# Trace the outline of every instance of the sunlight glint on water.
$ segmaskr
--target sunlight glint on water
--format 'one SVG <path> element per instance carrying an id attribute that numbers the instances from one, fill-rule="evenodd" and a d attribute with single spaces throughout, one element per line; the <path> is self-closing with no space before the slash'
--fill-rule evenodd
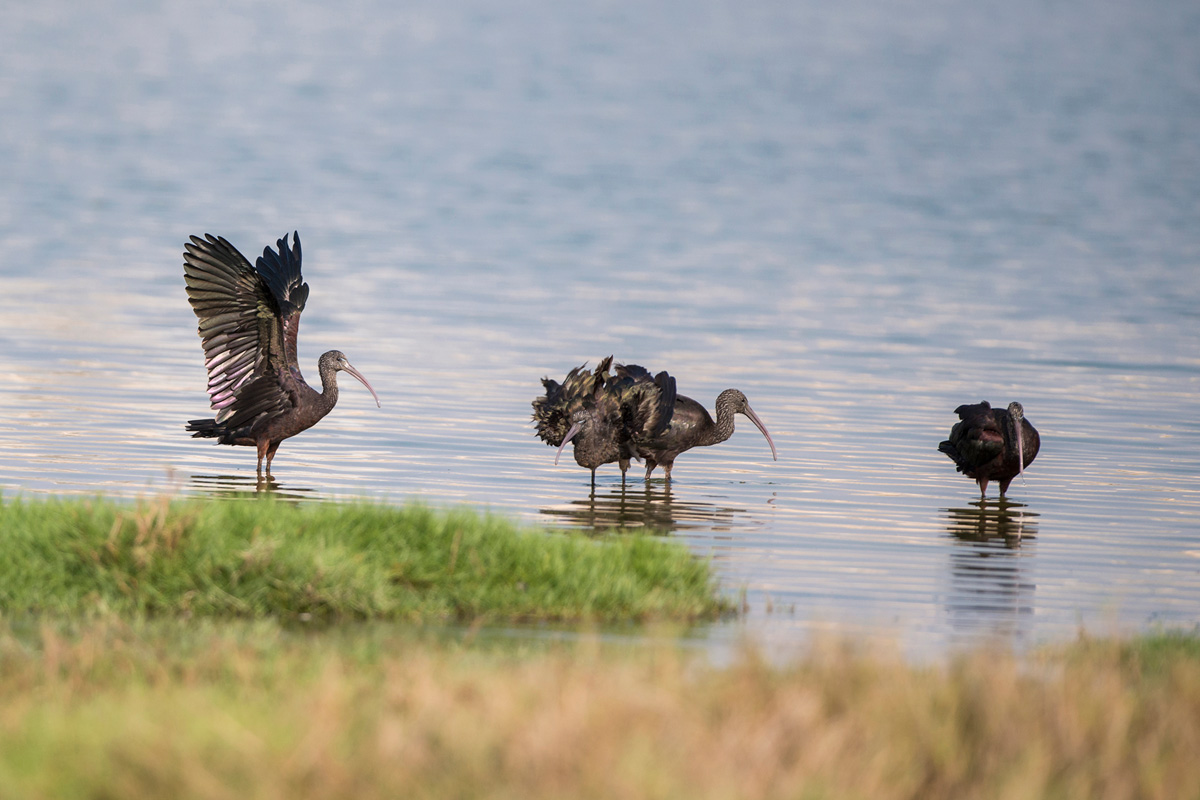
<path id="1" fill-rule="evenodd" d="M 715 560 L 727 592 L 745 595 L 747 614 L 696 634 L 717 650 L 748 632 L 784 652 L 829 627 L 896 637 L 910 652 L 929 653 L 996 635 L 1021 647 L 1091 631 L 1197 625 L 1200 602 L 1200 353 L 1197 348 L 1200 175 L 1200 54 L 1194 46 L 1200 11 L 1167 2 L 1120 9 L 1018 2 L 1001 13 L 960 2 L 921 6 L 714 3 L 688 10 L 633 3 L 508 8 L 420 3 L 401 12 L 369 2 L 338 11 L 125 4 L 98 14 L 55 2 L 14 9 L 0 35 L 0 99 L 0 157 L 14 172 L 0 191 L 0 486 L 6 495 L 243 494 L 268 487 L 288 497 L 466 504 L 549 527 L 665 529 Z M 300 334 L 301 364 L 312 382 L 323 350 L 341 348 L 380 392 L 382 410 L 351 380 L 327 420 L 281 447 L 270 487 L 256 484 L 253 452 L 187 439 L 182 423 L 207 413 L 200 345 L 183 290 L 180 252 L 188 234 L 223 234 L 249 256 L 299 228 L 311 295 Z M 585 472 L 535 439 L 528 415 L 542 378 L 609 355 L 676 375 L 681 391 L 710 407 L 721 389 L 742 388 L 779 446 L 779 462 L 748 423 L 727 443 L 680 457 L 672 486 L 603 468 L 594 498 Z M 986 502 L 937 450 L 960 402 L 1020 400 L 1042 436 L 1042 452 L 1005 504 Z"/>

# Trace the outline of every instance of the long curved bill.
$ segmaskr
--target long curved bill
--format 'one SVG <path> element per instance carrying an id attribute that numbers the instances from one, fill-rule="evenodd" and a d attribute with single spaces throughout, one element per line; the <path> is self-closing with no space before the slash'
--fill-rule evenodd
<path id="1" fill-rule="evenodd" d="M 562 450 L 565 448 L 565 447 L 579 431 L 581 428 L 581 424 L 577 422 L 572 425 L 556 452 L 554 463 L 557 467 Z"/>
<path id="2" fill-rule="evenodd" d="M 744 413 L 756 426 L 765 437 L 771 449 L 773 460 L 777 461 L 777 454 L 775 446 L 765 426 L 753 410 L 747 404 Z"/>
<path id="3" fill-rule="evenodd" d="M 362 383 L 370 392 L 377 403 L 377 407 L 381 407 L 381 404 L 375 391 L 364 376 L 355 368 L 347 362 L 346 362 L 343 369 Z"/>
<path id="4" fill-rule="evenodd" d="M 1019 472 L 1023 485 L 1025 485 L 1023 474 L 1023 467 L 1024 463 L 1023 452 L 1023 420 L 1017 420 L 1016 429 L 1016 434 L 1018 454 Z"/>

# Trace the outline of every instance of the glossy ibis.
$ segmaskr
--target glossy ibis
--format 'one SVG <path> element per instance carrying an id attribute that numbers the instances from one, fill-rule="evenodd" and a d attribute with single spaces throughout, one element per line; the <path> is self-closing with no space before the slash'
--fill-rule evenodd
<path id="1" fill-rule="evenodd" d="M 1011 481 L 1033 462 L 1039 450 L 1040 440 L 1038 432 L 1024 416 L 1023 408 L 1019 402 L 1011 402 L 1006 409 L 993 409 L 987 401 L 976 404 L 964 404 L 954 410 L 961 420 L 952 427 L 949 439 L 941 442 L 937 448 L 955 462 L 957 470 L 978 483 L 983 499 L 989 480 L 997 480 L 1000 484 L 1000 497 L 1004 496 Z"/>
<path id="2" fill-rule="evenodd" d="M 749 418 L 768 441 L 774 461 L 778 459 L 776 449 L 766 427 L 751 408 L 745 395 L 737 389 L 726 389 L 716 399 L 716 421 L 701 404 L 691 398 L 680 395 L 676 397 L 674 409 L 669 425 L 665 431 L 642 446 L 640 452 L 647 465 L 646 476 L 648 480 L 655 467 L 662 465 L 669 481 L 675 457 L 693 447 L 713 445 L 728 440 L 734 432 L 734 415 L 740 413 Z"/>
<path id="3" fill-rule="evenodd" d="M 281 442 L 314 425 L 334 407 L 338 397 L 336 373 L 343 369 L 364 384 L 380 405 L 373 388 L 339 350 L 327 351 L 317 362 L 323 390 L 318 393 L 304 381 L 297 362 L 297 339 L 299 320 L 310 291 L 301 274 L 301 247 L 297 232 L 289 250 L 286 236 L 277 242 L 278 253 L 267 246 L 254 267 L 226 239 L 206 234 L 204 239 L 194 236 L 185 244 L 184 273 L 189 301 L 199 320 L 198 330 L 205 354 L 209 393 L 215 418 L 188 421 L 186 428 L 196 438 L 216 438 L 220 444 L 256 446 L 260 475 L 265 456 L 268 476 L 272 460 Z"/>
<path id="4" fill-rule="evenodd" d="M 640 457 L 639 448 L 641 442 L 664 431 L 674 406 L 676 382 L 665 371 L 652 378 L 648 371 L 637 365 L 614 365 L 611 355 L 601 361 L 592 373 L 584 365 L 571 370 L 561 385 L 548 377 L 542 380 L 546 393 L 532 402 L 537 435 L 549 445 L 557 447 L 555 465 L 567 443 L 574 443 L 574 456 L 577 463 L 591 470 L 594 490 L 596 469 L 603 464 L 617 462 L 621 470 L 623 483 L 631 459 Z"/>

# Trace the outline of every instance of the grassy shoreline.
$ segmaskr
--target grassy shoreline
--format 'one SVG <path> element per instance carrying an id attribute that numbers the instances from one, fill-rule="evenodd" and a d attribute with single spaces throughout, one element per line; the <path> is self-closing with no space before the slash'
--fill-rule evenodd
<path id="1" fill-rule="evenodd" d="M 377 504 L 287 503 L 268 500 L 241 501 L 171 500 L 165 498 L 127 506 L 100 499 L 0 502 L 0 611 L 73 616 L 92 614 L 290 618 L 307 620 L 382 619 L 410 621 L 533 621 L 604 622 L 713 619 L 731 608 L 719 593 L 709 565 L 676 541 L 644 535 L 595 538 L 522 529 L 501 518 L 462 510 L 438 511 L 418 505 L 395 508 Z"/>
<path id="2" fill-rule="evenodd" d="M 1200 798 L 1200 634 L 1081 641 L 1023 656 L 983 648 L 930 667 L 840 640 L 819 641 L 786 667 L 768 663 L 750 646 L 730 665 L 718 666 L 678 645 L 671 628 L 726 612 L 708 565 L 676 541 L 645 536 L 588 537 L 523 530 L 497 518 L 419 507 L 160 500 L 134 505 L 76 500 L 0 504 L 0 795 L 17 800 L 65 797 L 282 798 L 654 798 L 955 799 L 1098 798 Z M 644 647 L 613 646 L 585 633 L 558 641 L 424 636 L 421 625 L 564 621 L 582 628 L 619 622 L 644 624 Z"/>

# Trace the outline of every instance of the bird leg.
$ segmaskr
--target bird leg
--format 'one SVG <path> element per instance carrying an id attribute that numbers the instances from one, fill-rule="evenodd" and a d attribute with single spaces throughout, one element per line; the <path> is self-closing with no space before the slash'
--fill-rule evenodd
<path id="1" fill-rule="evenodd" d="M 264 457 L 267 457 L 267 452 L 270 444 L 269 440 L 261 439 L 256 442 L 257 448 L 257 455 L 256 474 L 262 476 L 262 466 Z M 268 457 L 268 473 L 269 475 L 269 470 L 270 462 Z"/>
<path id="2" fill-rule="evenodd" d="M 258 457 L 256 469 L 256 473 L 261 476 L 263 473 L 263 463 L 265 458 L 266 466 L 266 475 L 270 477 L 271 465 L 272 461 L 281 441 L 272 442 L 268 439 L 261 439 L 256 442 Z"/>
<path id="3" fill-rule="evenodd" d="M 271 477 L 271 462 L 275 460 L 275 451 L 280 449 L 280 443 L 276 442 L 266 454 L 266 476 Z"/>
<path id="4" fill-rule="evenodd" d="M 984 478 L 982 479 L 978 479 L 977 481 L 980 487 L 981 493 L 981 500 L 986 498 L 986 490 L 988 483 L 988 479 Z"/>

